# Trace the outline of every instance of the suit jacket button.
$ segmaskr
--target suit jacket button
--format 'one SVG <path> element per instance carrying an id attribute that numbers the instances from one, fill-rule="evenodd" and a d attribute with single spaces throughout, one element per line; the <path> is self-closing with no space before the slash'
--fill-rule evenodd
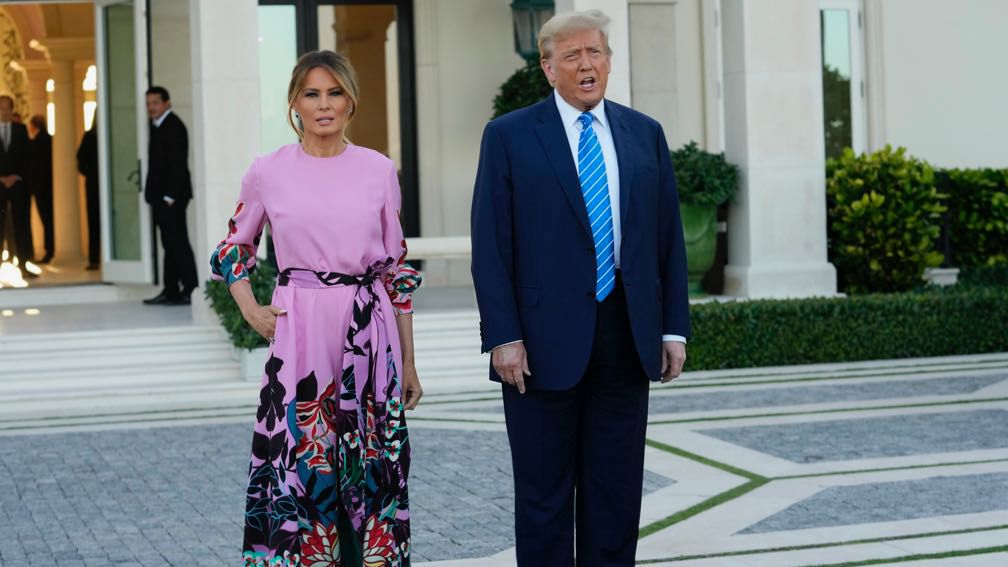
<path id="1" fill-rule="evenodd" d="M 587 290 L 586 295 L 589 299 L 594 299 L 595 297 L 595 292 L 593 291 L 588 291 Z"/>

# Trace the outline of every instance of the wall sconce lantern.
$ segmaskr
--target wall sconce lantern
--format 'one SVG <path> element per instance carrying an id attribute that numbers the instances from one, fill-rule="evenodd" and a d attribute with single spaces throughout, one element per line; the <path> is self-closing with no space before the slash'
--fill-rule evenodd
<path id="1" fill-rule="evenodd" d="M 515 42 L 515 51 L 525 59 L 538 56 L 538 33 L 541 27 L 548 19 L 554 15 L 555 9 L 554 0 L 513 0 L 511 7 L 514 28 Z"/>

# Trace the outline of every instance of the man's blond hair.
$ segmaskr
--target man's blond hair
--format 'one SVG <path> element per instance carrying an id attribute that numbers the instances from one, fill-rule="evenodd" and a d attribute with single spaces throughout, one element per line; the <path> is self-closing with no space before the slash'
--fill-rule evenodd
<path id="1" fill-rule="evenodd" d="M 611 20 L 605 13 L 597 9 L 557 13 L 544 24 L 539 32 L 538 41 L 539 52 L 542 59 L 549 59 L 552 55 L 553 46 L 556 40 L 579 32 L 590 30 L 599 30 L 602 34 L 605 50 L 608 55 L 612 54 L 608 39 L 608 26 Z"/>

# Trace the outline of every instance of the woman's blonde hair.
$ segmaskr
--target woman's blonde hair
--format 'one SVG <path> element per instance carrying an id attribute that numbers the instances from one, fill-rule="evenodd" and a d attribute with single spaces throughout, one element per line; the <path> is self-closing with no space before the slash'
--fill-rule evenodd
<path id="1" fill-rule="evenodd" d="M 339 83 L 351 103 L 349 115 L 350 119 L 355 115 L 358 103 L 359 91 L 357 75 L 349 59 L 345 55 L 326 50 L 307 52 L 300 57 L 293 70 L 288 90 L 288 122 L 301 140 L 304 136 L 304 129 L 299 117 L 295 120 L 294 105 L 303 90 L 303 86 L 309 72 L 315 68 L 322 68 L 330 72 L 335 80 Z"/>
<path id="2" fill-rule="evenodd" d="M 599 30 L 602 36 L 607 55 L 613 54 L 608 41 L 608 26 L 611 20 L 605 13 L 597 9 L 592 9 L 584 11 L 557 13 L 544 24 L 539 32 L 538 43 L 541 59 L 549 59 L 552 55 L 554 40 L 576 33 L 589 30 Z"/>

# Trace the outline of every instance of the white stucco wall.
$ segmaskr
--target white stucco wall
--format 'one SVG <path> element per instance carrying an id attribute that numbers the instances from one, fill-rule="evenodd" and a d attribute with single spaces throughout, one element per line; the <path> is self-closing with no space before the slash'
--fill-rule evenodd
<path id="1" fill-rule="evenodd" d="M 420 182 L 421 230 L 422 236 L 456 236 L 469 234 L 469 218 L 471 199 L 483 127 L 492 115 L 492 102 L 500 85 L 524 63 L 514 50 L 510 0 L 415 0 L 415 16 Z M 464 284 L 470 281 L 468 260 L 428 262 L 426 279 L 431 284 Z"/>
<path id="2" fill-rule="evenodd" d="M 233 213 L 243 175 L 260 150 L 259 90 L 258 39 L 258 5 L 256 0 L 189 0 L 189 38 L 191 53 L 191 89 L 194 111 L 189 129 L 194 189 L 193 207 L 197 220 L 190 228 L 190 236 L 195 255 L 200 281 L 205 282 L 209 276 L 209 254 L 226 233 L 227 221 Z M 199 293 L 193 296 L 193 315 L 199 322 L 216 320 Z M 219 32 L 224 29 L 230 30 L 226 35 Z"/>
<path id="3" fill-rule="evenodd" d="M 876 149 L 887 143 L 908 148 L 909 152 L 938 166 L 1008 166 L 1008 112 L 1005 108 L 1008 79 L 1005 57 L 1008 52 L 1008 35 L 1003 31 L 1008 15 L 1008 3 L 1003 0 L 866 0 L 865 30 L 867 47 L 868 81 L 869 148 Z"/>

